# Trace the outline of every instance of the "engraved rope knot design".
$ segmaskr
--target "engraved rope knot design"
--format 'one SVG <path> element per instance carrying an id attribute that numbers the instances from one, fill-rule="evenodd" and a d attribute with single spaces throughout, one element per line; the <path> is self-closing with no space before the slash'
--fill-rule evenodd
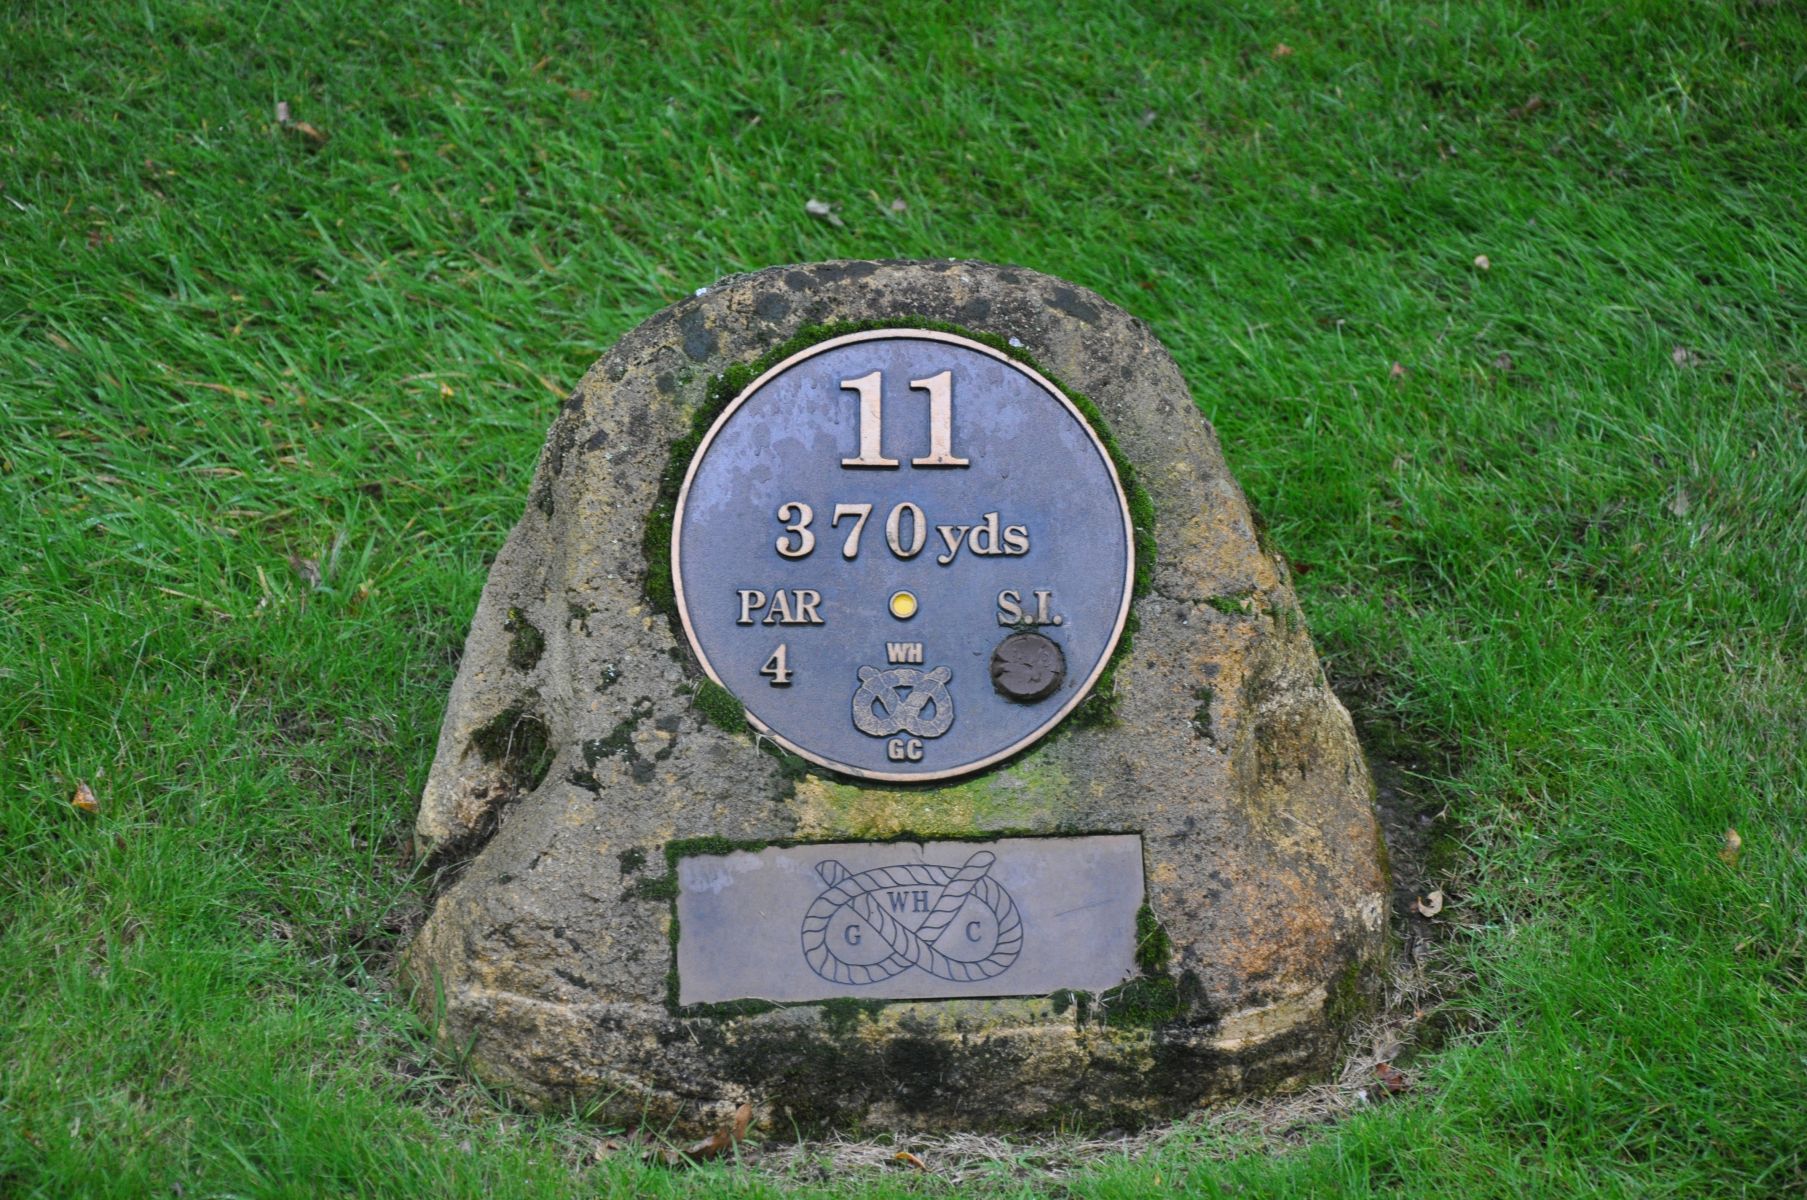
<path id="1" fill-rule="evenodd" d="M 954 719 L 953 702 L 945 686 L 951 678 L 951 670 L 943 666 L 926 672 L 906 667 L 883 670 L 863 665 L 858 672 L 861 683 L 853 698 L 853 721 L 862 732 L 877 737 L 888 737 L 903 731 L 921 738 L 939 737 L 947 731 Z M 933 703 L 933 715 L 924 719 L 923 710 Z M 907 695 L 899 695 L 899 688 L 909 688 Z M 881 705 L 885 714 L 882 718 L 875 710 Z"/>
<path id="2" fill-rule="evenodd" d="M 1021 954 L 1023 921 L 1010 894 L 989 875 L 996 855 L 980 850 L 958 868 L 912 863 L 851 874 L 839 861 L 825 860 L 815 870 L 828 886 L 809 907 L 802 922 L 802 944 L 806 961 L 819 977 L 840 984 L 868 984 L 885 980 L 917 967 L 935 977 L 959 983 L 992 979 L 1008 970 Z M 997 938 L 989 953 L 978 959 L 961 959 L 943 951 L 936 945 L 970 897 L 990 910 L 996 922 Z M 859 916 L 867 927 L 889 950 L 887 958 L 873 964 L 849 963 L 836 954 L 827 937 L 832 918 L 845 907 Z M 919 927 L 911 929 L 886 913 L 878 893 L 903 888 L 941 888 L 942 894 Z"/>

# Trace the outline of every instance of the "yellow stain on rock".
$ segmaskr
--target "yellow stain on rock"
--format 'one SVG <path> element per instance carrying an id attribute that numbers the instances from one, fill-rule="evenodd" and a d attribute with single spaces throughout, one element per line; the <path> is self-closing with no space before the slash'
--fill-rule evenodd
<path id="1" fill-rule="evenodd" d="M 1270 1004 L 1233 1013 L 1223 1018 L 1213 1042 L 1214 1047 L 1226 1053 L 1236 1053 L 1286 1033 L 1298 1026 L 1315 1020 L 1322 1011 L 1327 995 L 1326 987 L 1319 985 L 1301 994 L 1284 998 Z"/>
<path id="2" fill-rule="evenodd" d="M 993 831 L 1059 828 L 1070 807 L 1065 798 L 1072 793 L 1064 772 L 1052 767 L 1025 764 L 991 775 L 924 792 L 882 791 L 811 775 L 797 782 L 793 803 L 798 822 L 797 836 L 810 839 L 838 837 L 876 839 L 906 834 L 958 837 Z"/>

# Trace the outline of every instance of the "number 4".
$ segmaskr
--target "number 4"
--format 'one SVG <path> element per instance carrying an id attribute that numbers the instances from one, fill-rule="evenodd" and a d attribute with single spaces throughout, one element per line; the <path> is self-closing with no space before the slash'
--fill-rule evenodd
<path id="1" fill-rule="evenodd" d="M 780 643 L 765 664 L 759 669 L 759 673 L 770 677 L 771 686 L 778 687 L 789 686 L 793 672 L 787 666 L 787 646 Z"/>

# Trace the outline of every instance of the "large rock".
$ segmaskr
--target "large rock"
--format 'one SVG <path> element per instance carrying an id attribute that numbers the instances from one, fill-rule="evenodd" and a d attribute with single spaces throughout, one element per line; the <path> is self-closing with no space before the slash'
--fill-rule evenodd
<path id="1" fill-rule="evenodd" d="M 869 1127 L 1024 1128 L 1082 1119 L 1132 1124 L 1243 1090 L 1287 1086 L 1328 1068 L 1364 969 L 1382 953 L 1386 882 L 1370 777 L 1347 715 L 1325 682 L 1281 558 L 1262 546 L 1246 502 L 1172 360 L 1143 323 L 1095 294 L 1033 272 L 970 262 L 843 261 L 733 276 L 653 317 L 614 346 L 583 379 L 549 434 L 524 516 L 498 554 L 473 622 L 417 820 L 417 851 L 456 870 L 406 959 L 406 975 L 443 1042 L 485 1080 L 530 1103 L 597 1102 L 608 1119 L 703 1128 L 748 1099 L 780 1130 L 858 1119 Z M 668 614 L 649 599 L 645 532 L 671 452 L 720 372 L 754 360 L 807 327 L 847 321 L 940 322 L 1019 343 L 1044 372 L 1096 404 L 1153 503 L 1156 566 L 1133 611 L 1138 628 L 1114 675 L 1107 720 L 1067 724 L 1006 765 L 952 783 L 896 787 L 806 770 L 714 722 L 699 701 L 700 670 Z M 698 1012 L 676 1008 L 668 844 L 710 836 L 751 844 L 1127 831 L 1142 835 L 1148 910 L 1138 934 L 1142 977 L 1101 996 L 747 1006 Z"/>

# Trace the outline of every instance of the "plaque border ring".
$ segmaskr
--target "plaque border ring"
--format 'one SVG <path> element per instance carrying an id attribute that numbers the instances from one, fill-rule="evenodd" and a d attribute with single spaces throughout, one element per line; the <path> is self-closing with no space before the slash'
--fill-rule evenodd
<path id="1" fill-rule="evenodd" d="M 751 728 L 801 758 L 843 775 L 884 782 L 919 783 L 964 776 L 984 769 L 1015 755 L 1047 734 L 1089 695 L 1118 647 L 1132 602 L 1135 573 L 1135 533 L 1126 495 L 1116 465 L 1096 430 L 1069 397 L 1036 369 L 986 344 L 957 334 L 911 327 L 861 330 L 827 339 L 788 356 L 756 377 L 717 415 L 691 457 L 674 505 L 670 549 L 676 604 L 684 635 L 710 680 L 728 690 L 696 635 L 685 599 L 681 544 L 686 507 L 695 474 L 718 434 L 748 400 L 773 378 L 813 357 L 847 345 L 880 340 L 919 340 L 953 345 L 989 357 L 1022 374 L 1062 406 L 1084 432 L 1108 474 L 1123 526 L 1125 552 L 1123 594 L 1111 632 L 1095 665 L 1065 703 L 1027 735 L 982 758 L 945 769 L 916 772 L 891 772 L 866 769 L 834 760 L 800 746 L 770 729 L 737 694 Z"/>

